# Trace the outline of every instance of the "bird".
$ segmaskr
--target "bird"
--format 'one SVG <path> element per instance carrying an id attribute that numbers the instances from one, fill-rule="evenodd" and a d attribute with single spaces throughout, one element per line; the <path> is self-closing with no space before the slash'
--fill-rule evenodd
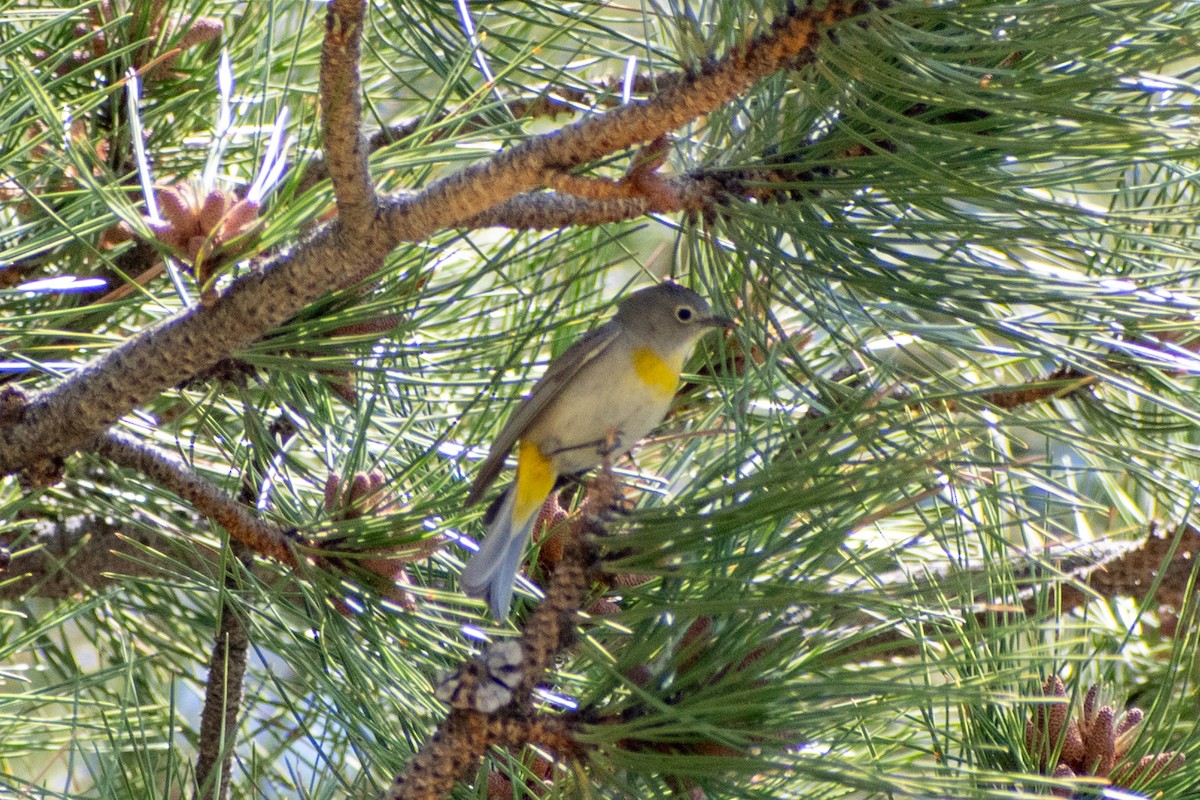
<path id="1" fill-rule="evenodd" d="M 735 326 L 731 319 L 715 315 L 703 297 L 678 283 L 666 281 L 634 292 L 620 302 L 612 319 L 586 334 L 556 358 L 506 422 L 478 472 L 465 502 L 466 508 L 480 501 L 499 475 L 511 450 L 517 449 L 516 476 L 483 517 L 487 535 L 462 572 L 460 584 L 468 595 L 485 600 L 497 622 L 507 618 L 516 576 L 542 505 L 561 480 L 584 472 L 631 449 L 663 420 L 677 391 L 682 366 L 702 336 L 711 331 Z"/>

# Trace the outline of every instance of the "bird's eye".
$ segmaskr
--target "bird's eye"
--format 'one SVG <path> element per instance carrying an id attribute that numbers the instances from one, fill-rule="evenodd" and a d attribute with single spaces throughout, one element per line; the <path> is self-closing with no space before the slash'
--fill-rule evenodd
<path id="1" fill-rule="evenodd" d="M 681 322 L 687 322 L 691 320 L 694 313 L 692 309 L 686 306 L 681 306 L 676 309 L 676 318 Z"/>

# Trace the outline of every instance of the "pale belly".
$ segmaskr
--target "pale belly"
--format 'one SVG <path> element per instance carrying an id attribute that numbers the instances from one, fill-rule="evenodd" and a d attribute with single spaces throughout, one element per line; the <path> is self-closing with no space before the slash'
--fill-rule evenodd
<path id="1" fill-rule="evenodd" d="M 635 378 L 615 382 L 610 375 L 594 368 L 585 368 L 559 397 L 544 410 L 541 417 L 527 432 L 522 439 L 536 444 L 552 460 L 559 475 L 586 471 L 602 461 L 601 452 L 611 434 L 619 438 L 610 456 L 614 458 L 626 452 L 647 435 L 662 421 L 674 396 L 674 391 L 667 393 L 652 387 Z"/>

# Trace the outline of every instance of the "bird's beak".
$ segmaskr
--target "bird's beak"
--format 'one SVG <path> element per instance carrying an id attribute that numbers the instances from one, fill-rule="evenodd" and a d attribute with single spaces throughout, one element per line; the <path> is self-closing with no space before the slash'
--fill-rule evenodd
<path id="1" fill-rule="evenodd" d="M 718 316 L 713 316 L 705 322 L 705 325 L 709 327 L 729 329 L 733 329 L 738 327 L 737 323 L 730 318 Z"/>

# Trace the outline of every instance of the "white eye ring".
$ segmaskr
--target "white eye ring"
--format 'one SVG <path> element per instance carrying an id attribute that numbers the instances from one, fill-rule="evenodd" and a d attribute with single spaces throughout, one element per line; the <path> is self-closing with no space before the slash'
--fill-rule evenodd
<path id="1" fill-rule="evenodd" d="M 675 310 L 675 315 L 678 321 L 683 322 L 690 322 L 695 314 L 689 306 L 680 306 Z"/>

